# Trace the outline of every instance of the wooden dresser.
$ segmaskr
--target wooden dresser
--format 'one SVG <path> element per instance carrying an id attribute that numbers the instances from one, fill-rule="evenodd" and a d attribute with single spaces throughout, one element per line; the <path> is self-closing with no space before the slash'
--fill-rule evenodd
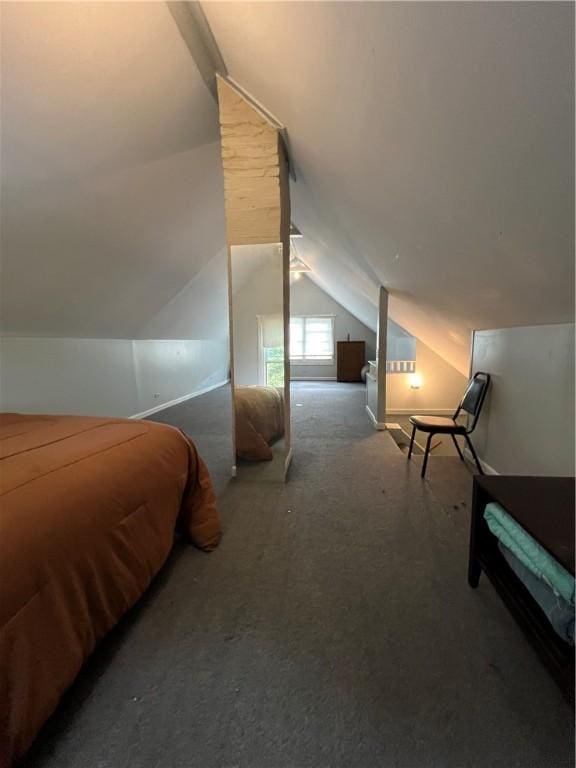
<path id="1" fill-rule="evenodd" d="M 343 382 L 357 382 L 361 381 L 361 370 L 365 363 L 365 358 L 366 354 L 364 341 L 337 341 L 337 380 Z"/>

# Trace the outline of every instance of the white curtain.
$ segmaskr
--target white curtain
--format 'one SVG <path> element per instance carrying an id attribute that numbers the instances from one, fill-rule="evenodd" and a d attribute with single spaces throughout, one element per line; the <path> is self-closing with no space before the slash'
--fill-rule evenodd
<path id="1" fill-rule="evenodd" d="M 283 346 L 284 342 L 284 328 L 283 317 L 280 313 L 276 315 L 264 315 L 260 316 L 260 320 L 262 329 L 262 346 L 265 348 L 273 348 Z"/>

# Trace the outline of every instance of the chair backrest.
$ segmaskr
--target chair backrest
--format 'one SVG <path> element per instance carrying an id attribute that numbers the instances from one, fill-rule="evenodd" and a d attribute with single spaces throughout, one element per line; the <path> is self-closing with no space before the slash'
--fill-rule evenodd
<path id="1" fill-rule="evenodd" d="M 472 417 L 472 424 L 468 427 L 467 432 L 471 433 L 474 429 L 478 420 L 484 401 L 490 382 L 490 375 L 483 372 L 476 372 L 470 381 L 462 398 L 452 418 L 456 419 L 461 411 L 464 411 Z"/>

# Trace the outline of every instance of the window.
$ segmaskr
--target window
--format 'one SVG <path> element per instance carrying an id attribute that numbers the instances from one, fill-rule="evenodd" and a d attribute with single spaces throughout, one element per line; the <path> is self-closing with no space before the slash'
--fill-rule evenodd
<path id="1" fill-rule="evenodd" d="M 290 361 L 296 364 L 317 364 L 334 365 L 334 316 L 295 316 L 290 318 Z"/>
<path id="2" fill-rule="evenodd" d="M 265 379 L 266 386 L 284 387 L 284 346 L 277 347 L 264 347 Z"/>
<path id="3" fill-rule="evenodd" d="M 259 341 L 259 370 L 258 383 L 270 386 L 282 387 L 284 383 L 284 324 L 283 315 L 258 315 Z"/>

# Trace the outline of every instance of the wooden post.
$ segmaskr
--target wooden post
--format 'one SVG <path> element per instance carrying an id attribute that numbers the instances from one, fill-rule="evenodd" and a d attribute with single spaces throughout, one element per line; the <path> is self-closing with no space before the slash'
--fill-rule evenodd
<path id="1" fill-rule="evenodd" d="M 381 285 L 379 293 L 378 322 L 377 333 L 377 353 L 378 393 L 377 410 L 376 419 L 379 425 L 383 425 L 386 421 L 386 391 L 387 373 L 386 369 L 387 355 L 387 337 L 388 315 L 388 291 Z"/>
<path id="2" fill-rule="evenodd" d="M 280 127 L 272 122 L 268 116 L 230 83 L 218 75 L 217 83 L 221 140 L 221 152 L 224 176 L 225 203 L 228 251 L 234 245 L 283 244 L 284 381 L 286 469 L 290 460 L 291 441 L 290 426 L 289 300 L 290 224 L 289 168 Z"/>

